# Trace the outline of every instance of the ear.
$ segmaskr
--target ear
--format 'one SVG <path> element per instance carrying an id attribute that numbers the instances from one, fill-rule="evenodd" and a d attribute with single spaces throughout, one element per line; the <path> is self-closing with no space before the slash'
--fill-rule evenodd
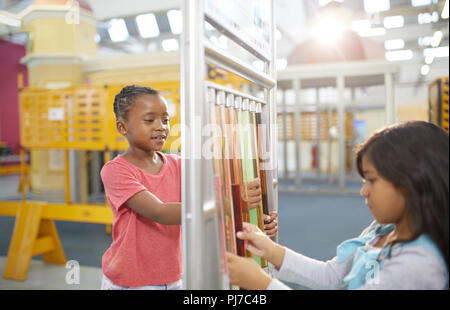
<path id="1" fill-rule="evenodd" d="M 119 133 L 123 135 L 124 137 L 127 133 L 127 130 L 126 125 L 124 121 L 121 120 L 116 122 L 116 127 Z"/>

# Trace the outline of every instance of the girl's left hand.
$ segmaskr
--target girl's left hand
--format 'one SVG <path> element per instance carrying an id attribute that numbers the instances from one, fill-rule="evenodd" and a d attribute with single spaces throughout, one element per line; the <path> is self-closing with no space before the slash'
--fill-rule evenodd
<path id="1" fill-rule="evenodd" d="M 230 284 L 237 285 L 242 288 L 253 290 L 266 290 L 272 279 L 268 274 L 264 272 L 258 264 L 251 258 L 246 258 L 240 257 L 230 253 L 227 253 L 227 261 L 229 276 Z"/>
<path id="2" fill-rule="evenodd" d="M 260 180 L 261 179 L 257 178 L 252 181 L 246 183 L 247 188 L 248 200 L 248 206 L 249 210 L 259 207 L 262 200 L 262 195 L 260 185 Z"/>

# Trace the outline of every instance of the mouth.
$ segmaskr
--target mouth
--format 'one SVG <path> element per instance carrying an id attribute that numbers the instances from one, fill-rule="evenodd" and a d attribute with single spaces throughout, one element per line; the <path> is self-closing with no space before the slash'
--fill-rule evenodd
<path id="1" fill-rule="evenodd" d="M 160 142 L 164 142 L 167 138 L 168 137 L 164 135 L 161 135 L 152 137 L 151 138 L 152 141 Z"/>

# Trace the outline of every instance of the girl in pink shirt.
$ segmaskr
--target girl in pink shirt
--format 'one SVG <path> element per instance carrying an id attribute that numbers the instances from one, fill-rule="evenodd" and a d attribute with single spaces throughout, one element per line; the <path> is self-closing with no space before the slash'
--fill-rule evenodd
<path id="1" fill-rule="evenodd" d="M 114 107 L 117 130 L 126 137 L 130 145 L 128 150 L 103 166 L 101 174 L 106 196 L 113 213 L 113 228 L 112 233 L 113 241 L 109 249 L 104 253 L 102 261 L 103 278 L 102 289 L 181 289 L 182 268 L 181 209 L 181 158 L 177 155 L 169 155 L 160 152 L 169 134 L 169 116 L 165 99 L 154 88 L 131 85 L 124 88 L 115 96 Z M 248 185 L 252 190 L 249 194 L 252 198 L 261 196 L 258 179 Z M 277 226 L 273 216 L 269 221 L 267 231 L 270 236 L 276 233 Z M 259 199 L 255 199 L 253 207 L 259 204 Z"/>

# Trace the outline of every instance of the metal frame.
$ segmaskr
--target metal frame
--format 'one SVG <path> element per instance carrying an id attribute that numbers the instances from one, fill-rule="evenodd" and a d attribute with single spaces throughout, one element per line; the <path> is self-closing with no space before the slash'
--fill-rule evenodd
<path id="1" fill-rule="evenodd" d="M 274 7 L 273 0 L 270 1 L 271 11 L 271 60 L 238 37 L 239 35 L 222 26 L 211 17 L 205 15 L 204 0 L 182 0 L 184 31 L 181 37 L 181 102 L 181 125 L 183 129 L 181 133 L 183 163 L 182 168 L 182 221 L 183 243 L 183 289 L 227 289 L 227 276 L 222 273 L 221 249 L 219 247 L 218 222 L 217 213 L 215 209 L 215 193 L 212 185 L 213 167 L 212 160 L 202 158 L 202 146 L 205 139 L 202 135 L 202 125 L 207 123 L 208 119 L 206 93 L 205 73 L 203 69 L 206 63 L 212 64 L 258 85 L 265 89 L 264 100 L 257 99 L 258 102 L 267 103 L 270 108 L 269 122 L 271 135 L 271 152 L 274 165 L 275 206 L 277 201 L 276 188 L 277 183 L 276 152 L 276 132 L 271 124 L 276 124 L 276 118 L 275 97 L 276 93 L 274 31 Z M 265 72 L 258 71 L 245 62 L 210 44 L 205 38 L 203 21 L 207 21 L 228 37 L 265 62 Z"/>
<path id="2" fill-rule="evenodd" d="M 399 73 L 399 66 L 385 61 L 365 61 L 359 62 L 326 64 L 314 65 L 295 65 L 278 72 L 278 83 L 283 93 L 283 99 L 282 104 L 284 124 L 286 119 L 285 113 L 292 110 L 294 114 L 295 146 L 295 157 L 296 169 L 294 181 L 296 185 L 279 188 L 284 192 L 301 192 L 325 194 L 330 193 L 358 193 L 346 187 L 346 125 L 346 110 L 353 107 L 353 103 L 347 102 L 344 97 L 344 93 L 346 86 L 351 88 L 378 85 L 385 85 L 386 104 L 381 108 L 385 108 L 385 125 L 392 124 L 397 121 L 397 111 L 395 99 L 395 81 Z M 316 88 L 317 94 L 315 112 L 319 113 L 319 109 L 327 107 L 328 113 L 328 121 L 331 122 L 331 109 L 336 110 L 338 119 L 338 143 L 339 149 L 338 156 L 339 160 L 338 187 L 332 188 L 331 168 L 330 164 L 331 146 L 331 138 L 328 134 L 328 188 L 309 188 L 304 186 L 301 168 L 300 153 L 300 125 L 302 111 L 306 111 L 307 107 L 301 106 L 300 92 L 304 83 L 306 88 Z M 321 102 L 319 107 L 319 88 L 328 86 L 337 87 L 338 103 L 332 105 Z M 285 95 L 286 89 L 293 89 L 295 93 L 295 104 L 291 110 L 286 103 Z M 285 172 L 284 179 L 293 180 L 288 177 L 287 156 L 287 133 L 284 132 L 284 146 Z M 363 76 L 370 76 L 373 80 L 364 81 Z M 372 105 L 371 107 L 378 109 L 381 105 Z M 283 124 L 284 131 L 287 125 Z M 317 146 L 320 150 L 320 141 Z"/>

